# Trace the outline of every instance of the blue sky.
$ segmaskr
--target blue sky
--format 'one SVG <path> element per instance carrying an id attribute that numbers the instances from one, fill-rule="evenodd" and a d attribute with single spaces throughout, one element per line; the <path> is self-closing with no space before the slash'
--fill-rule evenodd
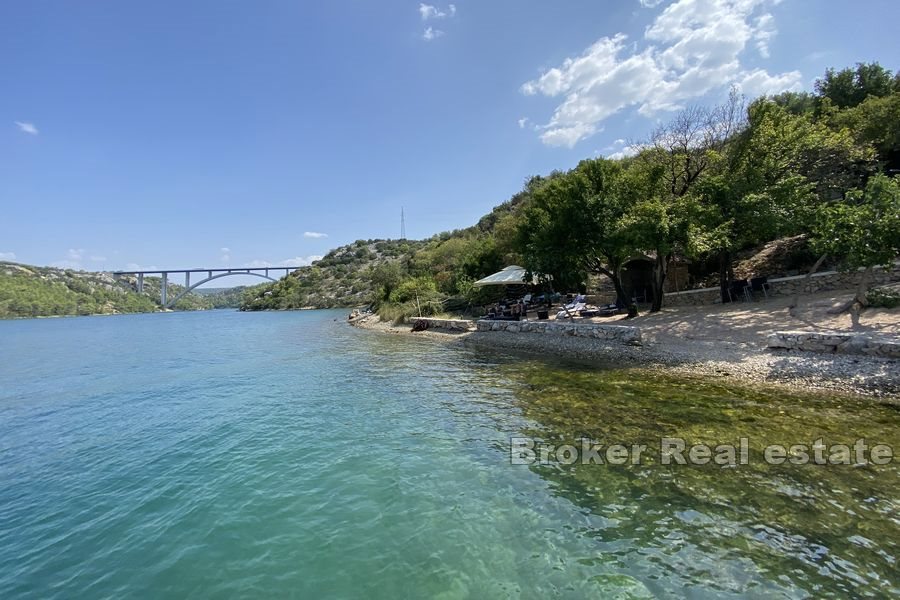
<path id="1" fill-rule="evenodd" d="M 528 176 L 571 167 L 586 156 L 621 154 L 681 106 L 719 101 L 734 84 L 751 96 L 788 89 L 809 89 L 826 68 L 876 60 L 892 70 L 900 49 L 894 26 L 900 13 L 896 1 L 700 0 L 466 1 L 450 3 L 233 1 L 163 2 L 35 2 L 0 3 L 0 259 L 96 270 L 132 267 L 178 268 L 298 264 L 358 238 L 398 237 L 401 205 L 405 209 L 407 236 L 419 238 L 468 225 L 519 190 Z"/>

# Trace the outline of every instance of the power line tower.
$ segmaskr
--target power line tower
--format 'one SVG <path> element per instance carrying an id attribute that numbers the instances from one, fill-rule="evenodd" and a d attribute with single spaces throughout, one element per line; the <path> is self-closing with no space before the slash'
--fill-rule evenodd
<path id="1" fill-rule="evenodd" d="M 403 207 L 401 207 L 401 229 L 400 237 L 401 241 L 406 239 L 405 224 L 405 216 Z"/>

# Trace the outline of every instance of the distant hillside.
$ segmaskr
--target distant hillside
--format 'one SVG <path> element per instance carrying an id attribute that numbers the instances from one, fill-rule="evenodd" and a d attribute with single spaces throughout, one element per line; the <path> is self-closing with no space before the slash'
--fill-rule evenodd
<path id="1" fill-rule="evenodd" d="M 409 260 L 416 251 L 428 242 L 413 240 L 359 240 L 354 243 L 336 248 L 310 266 L 298 269 L 277 282 L 256 287 L 246 294 L 240 310 L 268 310 L 312 308 L 354 307 L 366 304 L 370 301 L 373 289 L 370 274 L 372 268 L 385 262 L 397 260 Z"/>
<path id="2" fill-rule="evenodd" d="M 160 278 L 151 277 L 145 278 L 143 294 L 136 291 L 136 282 L 133 277 L 117 279 L 109 272 L 89 272 L 0 262 L 0 318 L 130 313 L 153 312 L 160 310 Z M 239 306 L 241 291 L 229 290 L 210 295 L 189 294 L 176 303 L 175 310 L 196 310 Z M 181 292 L 184 287 L 170 284 L 169 291 L 170 297 Z"/>
<path id="3" fill-rule="evenodd" d="M 432 254 L 457 255 L 458 245 L 487 240 L 493 237 L 498 229 L 509 229 L 510 219 L 527 198 L 527 192 L 521 192 L 494 208 L 474 225 L 467 228 L 440 233 L 427 240 L 361 240 L 332 250 L 324 257 L 310 266 L 298 269 L 275 283 L 262 285 L 245 294 L 240 310 L 281 310 L 286 309 L 356 307 L 371 304 L 375 296 L 375 280 L 372 275 L 375 268 L 386 263 L 400 264 L 404 271 L 415 264 L 433 260 Z M 505 251 L 506 245 L 480 248 L 481 256 L 473 259 L 470 277 L 479 277 L 497 270 L 517 258 Z M 543 178 L 535 177 L 525 185 L 530 186 L 537 184 Z M 501 238 L 510 235 L 507 230 Z"/>
<path id="4" fill-rule="evenodd" d="M 226 308 L 239 308 L 246 294 L 254 294 L 255 289 L 261 286 L 257 285 L 255 286 L 238 286 L 231 288 L 197 288 L 192 293 L 201 297 L 210 304 L 209 308 L 217 309 Z"/>

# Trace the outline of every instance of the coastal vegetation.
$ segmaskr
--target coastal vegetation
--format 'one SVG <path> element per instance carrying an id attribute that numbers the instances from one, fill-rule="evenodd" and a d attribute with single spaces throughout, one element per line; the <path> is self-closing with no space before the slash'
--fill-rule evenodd
<path id="1" fill-rule="evenodd" d="M 398 271 L 412 260 L 413 254 L 424 246 L 424 242 L 409 240 L 359 240 L 354 243 L 336 248 L 311 266 L 298 269 L 276 282 L 247 289 L 240 306 L 242 310 L 282 310 L 289 309 L 350 307 L 369 303 L 378 284 L 372 276 L 383 264 Z"/>
<path id="2" fill-rule="evenodd" d="M 242 309 L 348 306 L 370 304 L 384 319 L 403 320 L 406 316 L 475 311 L 497 292 L 472 286 L 473 282 L 510 264 L 521 264 L 548 288 L 563 292 L 608 288 L 609 300 L 630 301 L 622 278 L 624 265 L 637 256 L 651 265 L 649 309 L 656 312 L 664 305 L 669 271 L 676 262 L 690 263 L 691 286 L 717 283 L 725 300 L 740 257 L 780 239 L 801 240 L 805 269 L 827 263 L 845 270 L 890 264 L 900 252 L 900 188 L 895 177 L 900 170 L 900 76 L 874 62 L 840 70 L 829 69 L 816 83 L 814 92 L 790 92 L 749 101 L 734 90 L 720 107 L 687 107 L 644 139 L 631 142 L 620 158 L 587 158 L 572 169 L 529 178 L 521 191 L 469 228 L 440 234 L 424 241 L 360 241 L 332 252 L 324 259 L 246 297 Z M 866 276 L 853 302 L 857 309 L 868 304 Z"/>
<path id="3" fill-rule="evenodd" d="M 5 262 L 0 264 L 0 318 L 155 312 L 160 309 L 160 278 L 151 276 L 145 279 L 143 293 L 137 293 L 134 279 L 117 279 L 110 273 L 80 271 L 50 267 L 39 267 Z M 198 310 L 215 308 L 238 307 L 244 288 L 229 290 L 218 290 L 214 292 L 187 294 L 174 305 L 175 310 Z M 182 286 L 169 284 L 169 294 L 177 294 L 184 290 Z"/>

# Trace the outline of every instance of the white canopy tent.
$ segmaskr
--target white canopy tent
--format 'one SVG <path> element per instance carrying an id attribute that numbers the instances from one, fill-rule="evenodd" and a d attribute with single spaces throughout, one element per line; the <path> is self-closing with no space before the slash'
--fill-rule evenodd
<path id="1" fill-rule="evenodd" d="M 539 281 L 536 276 L 533 276 L 530 281 L 526 279 L 526 270 L 522 267 L 515 265 L 511 265 L 506 267 L 502 270 L 477 281 L 473 285 L 477 287 L 496 285 L 522 285 L 535 284 Z"/>

